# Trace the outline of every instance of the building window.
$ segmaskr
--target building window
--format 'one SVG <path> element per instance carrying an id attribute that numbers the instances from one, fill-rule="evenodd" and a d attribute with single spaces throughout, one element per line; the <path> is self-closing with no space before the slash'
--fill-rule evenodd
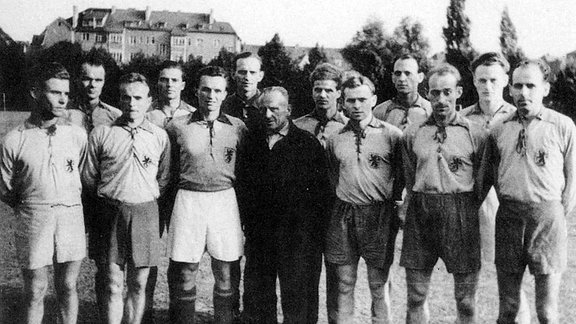
<path id="1" fill-rule="evenodd" d="M 220 40 L 216 39 L 213 43 L 215 48 L 220 48 Z"/>
<path id="2" fill-rule="evenodd" d="M 160 47 L 160 54 L 164 55 L 168 54 L 168 46 L 165 44 L 161 44 Z"/>
<path id="3" fill-rule="evenodd" d="M 103 43 L 105 42 L 105 38 L 104 35 L 96 35 L 96 40 L 94 40 L 98 43 Z"/>
<path id="4" fill-rule="evenodd" d="M 110 52 L 110 54 L 115 61 L 117 62 L 121 62 L 122 60 L 122 54 L 119 52 Z"/>
<path id="5" fill-rule="evenodd" d="M 85 41 L 89 41 L 90 37 L 90 34 L 88 33 L 83 33 L 82 36 L 82 40 Z"/>
<path id="6" fill-rule="evenodd" d="M 203 47 L 203 42 L 205 41 L 201 38 L 197 38 L 196 41 L 196 46 L 199 47 Z"/>
<path id="7" fill-rule="evenodd" d="M 151 43 L 154 44 L 155 42 L 155 38 L 153 37 L 151 37 Z"/>
<path id="8" fill-rule="evenodd" d="M 110 34 L 110 42 L 113 43 L 122 43 L 122 34 Z"/>
<path id="9" fill-rule="evenodd" d="M 188 46 L 192 46 L 192 39 L 190 38 L 188 38 Z"/>
<path id="10" fill-rule="evenodd" d="M 176 46 L 184 46 L 185 44 L 185 38 L 183 37 L 173 37 L 172 40 L 172 44 Z"/>
<path id="11" fill-rule="evenodd" d="M 137 37 L 135 36 L 129 36 L 129 44 L 136 44 Z"/>
<path id="12" fill-rule="evenodd" d="M 103 23 L 103 19 L 97 19 L 96 22 L 96 26 L 98 27 L 102 27 Z"/>
<path id="13" fill-rule="evenodd" d="M 166 23 L 164 22 L 159 22 L 155 25 L 157 25 L 157 28 L 164 28 L 166 27 Z"/>
<path id="14" fill-rule="evenodd" d="M 125 27 L 138 27 L 140 24 L 140 22 L 138 21 L 125 21 L 124 24 Z"/>

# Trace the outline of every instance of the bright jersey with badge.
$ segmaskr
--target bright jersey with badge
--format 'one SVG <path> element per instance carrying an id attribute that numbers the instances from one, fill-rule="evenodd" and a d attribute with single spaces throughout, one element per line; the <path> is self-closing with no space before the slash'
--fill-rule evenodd
<path id="1" fill-rule="evenodd" d="M 247 130 L 242 120 L 226 115 L 222 115 L 212 122 L 204 121 L 197 110 L 191 115 L 174 119 L 167 127 L 172 143 L 175 147 L 175 163 L 179 163 L 179 188 L 194 191 L 219 191 L 231 188 L 236 178 L 235 167 L 239 146 Z"/>
<path id="2" fill-rule="evenodd" d="M 490 134 L 489 141 L 491 156 L 497 158 L 497 180 L 495 187 L 500 199 L 525 202 L 561 201 L 567 214 L 576 206 L 576 188 L 573 175 L 576 162 L 576 128 L 573 121 L 567 117 L 548 108 L 542 108 L 542 112 L 526 126 L 520 123 L 517 116 L 494 128 Z"/>
<path id="3" fill-rule="evenodd" d="M 414 125 L 405 130 L 403 143 L 405 167 L 407 174 L 407 181 L 414 192 L 437 194 L 474 192 L 475 186 L 475 176 L 479 166 L 487 135 L 487 131 L 482 126 L 471 123 L 457 114 L 455 119 L 444 127 L 443 133 L 432 119 L 421 125 Z"/>
<path id="4" fill-rule="evenodd" d="M 84 162 L 86 151 L 87 136 L 84 130 L 76 126 L 67 124 L 58 124 L 52 129 L 41 129 L 27 122 L 25 124 L 10 132 L 4 138 L 1 149 L 1 165 L 0 198 L 12 206 L 21 203 L 44 204 L 62 204 L 67 205 L 80 204 L 81 188 L 80 171 Z"/>
<path id="5" fill-rule="evenodd" d="M 400 149 L 401 131 L 392 125 L 373 118 L 362 134 L 356 134 L 348 125 L 337 134 L 331 137 L 328 142 L 328 154 L 331 171 L 337 179 L 336 192 L 338 198 L 346 202 L 359 205 L 367 205 L 375 202 L 393 199 L 393 182 L 403 175 L 400 169 Z M 393 168 L 393 164 L 397 164 L 397 168 Z"/>
<path id="6" fill-rule="evenodd" d="M 152 201 L 158 198 L 162 189 L 166 186 L 169 180 L 170 147 L 168 137 L 165 131 L 146 120 L 139 126 L 135 128 L 128 127 L 119 119 L 114 125 L 97 127 L 90 135 L 90 139 L 88 160 L 83 173 L 84 181 L 88 187 L 97 189 L 98 196 L 125 203 L 140 203 Z"/>

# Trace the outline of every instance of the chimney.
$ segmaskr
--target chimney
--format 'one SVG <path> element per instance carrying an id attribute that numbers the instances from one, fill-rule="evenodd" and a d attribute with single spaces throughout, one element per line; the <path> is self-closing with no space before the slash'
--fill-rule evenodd
<path id="1" fill-rule="evenodd" d="M 77 28 L 78 24 L 78 8 L 75 4 L 73 7 L 72 28 L 74 29 Z"/>
<path id="2" fill-rule="evenodd" d="M 112 15 L 115 14 L 116 10 L 116 6 L 112 6 L 111 9 L 111 13 Z"/>
<path id="3" fill-rule="evenodd" d="M 213 24 L 214 22 L 214 10 L 212 9 L 210 9 L 208 16 L 208 22 L 209 24 Z"/>
<path id="4" fill-rule="evenodd" d="M 151 10 L 150 6 L 148 6 L 146 7 L 145 16 L 145 22 L 149 22 L 150 20 L 151 14 Z"/>

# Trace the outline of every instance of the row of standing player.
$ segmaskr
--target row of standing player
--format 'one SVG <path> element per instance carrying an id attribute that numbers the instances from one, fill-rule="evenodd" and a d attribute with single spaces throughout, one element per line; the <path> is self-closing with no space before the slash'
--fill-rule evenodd
<path id="1" fill-rule="evenodd" d="M 335 194 L 326 196 L 320 171 L 323 155 L 289 120 L 288 94 L 280 88 L 265 89 L 263 97 L 256 88 L 262 77 L 260 62 L 254 55 L 238 56 L 236 74 L 238 91 L 223 104 L 223 110 L 244 120 L 252 131 L 246 135 L 242 124 L 220 115 L 220 104 L 226 95 L 226 80 L 217 69 L 201 77 L 198 91 L 199 111 L 168 129 L 174 143 L 171 155 L 165 138 L 149 126 L 142 126 L 144 114 L 151 103 L 146 82 L 134 74 L 120 83 L 123 117 L 115 125 L 91 134 L 86 182 L 109 202 L 87 201 L 107 206 L 99 216 L 115 224 L 90 237 L 108 241 L 95 257 L 107 261 L 98 262 L 97 291 L 100 309 L 111 322 L 122 319 L 121 292 L 124 264 L 128 265 L 127 319 L 136 321 L 151 304 L 144 308 L 144 289 L 150 266 L 157 262 L 157 241 L 142 242 L 143 234 L 154 236 L 154 206 L 142 205 L 168 188 L 167 205 L 161 211 L 171 210 L 170 201 L 177 200 L 172 222 L 182 222 L 170 234 L 171 258 L 169 277 L 171 300 L 170 311 L 173 322 L 193 320 L 197 264 L 206 244 L 213 258 L 215 314 L 218 322 L 228 322 L 239 310 L 238 294 L 241 233 L 237 228 L 216 228 L 204 219 L 181 219 L 207 201 L 220 201 L 223 206 L 235 206 L 231 192 L 236 154 L 241 141 L 251 143 L 238 164 L 239 200 L 246 238 L 246 258 L 244 320 L 249 322 L 276 321 L 275 278 L 280 277 L 285 322 L 315 322 L 317 318 L 319 265 L 324 238 L 311 240 L 320 231 L 326 233 L 325 258 L 327 273 L 328 314 L 331 322 L 345 322 L 353 317 L 353 294 L 358 256 L 366 258 L 375 318 L 390 322 L 388 277 L 397 226 L 394 213 L 407 214 L 401 265 L 407 268 L 408 292 L 408 322 L 428 321 L 426 297 L 431 271 L 439 256 L 455 276 L 458 317 L 461 322 L 475 321 L 474 298 L 478 279 L 479 253 L 477 210 L 479 195 L 470 195 L 479 184 L 474 175 L 480 173 L 480 156 L 502 155 L 500 137 L 485 137 L 486 129 L 515 118 L 522 125 L 516 145 L 519 156 L 533 158 L 539 168 L 552 165 L 550 172 L 558 172 L 554 152 L 541 152 L 533 129 L 533 120 L 546 120 L 563 131 L 553 140 L 569 144 L 573 126 L 540 106 L 547 89 L 546 74 L 538 62 L 527 62 L 514 75 L 511 92 L 519 111 L 501 100 L 508 68 L 500 56 L 489 54 L 480 57 L 473 66 L 480 102 L 462 112 L 481 126 L 477 127 L 455 114 L 456 99 L 460 96 L 459 73 L 449 66 L 441 66 L 430 73 L 428 95 L 433 107 L 416 92 L 423 77 L 414 58 L 406 55 L 395 62 L 393 79 L 398 91 L 397 97 L 375 108 L 374 88 L 369 79 L 356 75 L 342 84 L 336 68 L 323 64 L 311 76 L 316 107 L 312 113 L 294 121 L 295 125 L 315 135 L 327 152 Z M 154 187 L 152 178 L 142 182 L 145 193 L 128 198 L 134 191 L 102 188 L 126 180 L 115 176 L 131 157 L 140 168 L 132 171 L 166 175 L 166 163 L 154 163 L 162 156 L 183 154 L 192 160 L 211 162 L 213 170 L 192 173 L 179 182 L 179 190 L 165 186 L 166 176 Z M 539 241 L 512 257 L 549 258 L 548 263 L 533 261 L 527 263 L 537 278 L 537 312 L 542 319 L 555 317 L 559 274 L 565 265 L 565 238 L 554 241 L 554 255 L 530 255 L 543 243 Z M 69 119 L 79 121 L 84 126 L 112 123 L 120 113 L 98 100 L 105 74 L 102 67 L 86 61 L 82 68 L 87 101 L 95 105 L 69 111 Z M 179 95 L 184 86 L 181 68 L 169 65 L 160 70 L 159 86 L 161 95 L 148 119 L 163 127 L 178 114 L 187 115 L 195 110 L 181 101 Z M 504 323 L 518 315 L 521 277 L 526 264 L 510 265 L 509 257 L 497 262 L 501 299 L 499 322 Z M 563 171 L 567 183 L 559 197 L 541 195 L 539 187 L 515 200 L 504 189 L 502 194 L 510 203 L 531 202 L 529 215 L 553 209 L 556 217 L 572 208 L 565 202 L 564 209 L 542 203 L 548 201 L 564 201 L 572 194 L 571 175 Z M 49 78 L 32 93 L 39 103 L 57 93 L 61 96 L 51 115 L 59 116 L 64 91 L 54 91 L 53 84 L 62 85 L 59 79 Z M 523 218 L 521 227 L 538 228 L 525 235 L 563 234 L 559 219 L 541 226 Z M 35 119 L 49 114 L 33 114 L 29 122 L 53 137 L 57 121 Z M 402 202 L 398 173 L 401 149 L 405 157 L 408 194 Z M 147 234 L 130 227 L 136 215 L 149 215 Z M 194 218 L 229 214 L 228 224 L 239 217 L 233 211 L 207 210 Z M 34 286 L 46 270 L 25 270 L 25 283 Z M 65 283 L 80 268 L 76 261 L 62 264 Z M 156 134 L 155 146 L 145 140 L 137 146 L 138 128 Z M 209 145 L 212 161 L 206 161 L 205 152 L 192 144 L 204 136 Z M 199 167 L 176 158 L 172 174 Z M 16 205 L 10 185 L 3 184 L 3 199 Z M 195 241 L 194 236 L 222 231 L 227 238 L 207 236 L 208 241 Z M 177 232 L 204 221 L 204 233 Z M 341 92 L 349 122 L 336 109 Z M 399 129 L 373 119 L 374 115 L 403 129 L 410 124 L 402 140 Z M 131 146 L 130 154 L 118 157 L 117 143 Z M 133 232 L 111 240 L 108 232 Z M 116 168 L 101 160 L 103 156 L 114 157 Z M 267 131 L 257 131 L 258 119 L 264 119 Z M 146 258 L 126 255 L 138 253 L 136 247 L 149 254 Z M 481 211 L 494 204 L 494 197 L 485 201 Z M 455 240 L 453 233 L 462 233 L 467 242 Z M 454 218 L 464 219 L 464 226 L 454 227 Z M 542 190 L 557 193 L 555 182 Z M 508 227 L 503 226 L 504 235 L 517 235 Z M 511 215 L 519 211 L 514 204 L 506 210 Z M 422 232 L 422 228 L 432 228 L 441 232 Z M 222 135 L 230 144 L 217 143 Z M 310 194 L 294 196 L 294 192 L 306 191 Z M 389 221 L 372 227 L 381 218 Z M 314 218 L 330 221 L 310 223 Z M 30 217 L 35 211 L 19 212 Z M 295 216 L 305 210 L 308 217 Z M 301 233 L 297 244 L 292 236 Z M 482 150 L 487 140 L 491 149 Z M 31 296 L 37 307 L 38 295 Z M 213 179 L 205 184 L 197 179 Z M 572 147 L 560 147 L 566 153 Z"/>

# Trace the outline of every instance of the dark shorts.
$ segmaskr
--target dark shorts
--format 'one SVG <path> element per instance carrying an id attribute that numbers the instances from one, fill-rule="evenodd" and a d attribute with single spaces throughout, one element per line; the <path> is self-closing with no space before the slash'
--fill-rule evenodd
<path id="1" fill-rule="evenodd" d="M 343 265 L 356 263 L 361 256 L 369 266 L 382 269 L 387 268 L 392 264 L 394 255 L 394 246 L 398 227 L 396 226 L 393 201 L 381 202 L 369 205 L 355 205 L 337 199 L 334 206 L 326 238 L 326 246 L 325 257 L 328 262 L 339 265 Z"/>
<path id="2" fill-rule="evenodd" d="M 540 203 L 525 203 L 506 201 L 501 201 L 496 218 L 496 233 L 495 262 L 498 269 L 506 272 L 517 273 L 524 272 L 526 265 L 532 274 L 547 274 L 560 273 L 567 267 L 567 228 L 563 205 L 558 201 L 552 201 Z"/>
<path id="3" fill-rule="evenodd" d="M 114 263 L 124 266 L 128 261 L 137 267 L 147 267 L 159 265 L 163 252 L 159 232 L 159 221 L 158 206 L 156 201 L 135 204 L 119 203 L 104 199 L 99 199 L 99 209 L 95 216 L 100 218 L 93 221 L 89 234 L 89 256 L 99 264 Z"/>
<path id="4" fill-rule="evenodd" d="M 434 267 L 439 257 L 443 260 L 449 273 L 467 273 L 478 271 L 481 267 L 479 221 L 478 214 L 479 204 L 473 193 L 445 194 L 426 194 L 413 192 L 411 201 L 408 207 L 404 231 L 402 251 L 400 265 L 406 268 L 426 270 Z"/>

